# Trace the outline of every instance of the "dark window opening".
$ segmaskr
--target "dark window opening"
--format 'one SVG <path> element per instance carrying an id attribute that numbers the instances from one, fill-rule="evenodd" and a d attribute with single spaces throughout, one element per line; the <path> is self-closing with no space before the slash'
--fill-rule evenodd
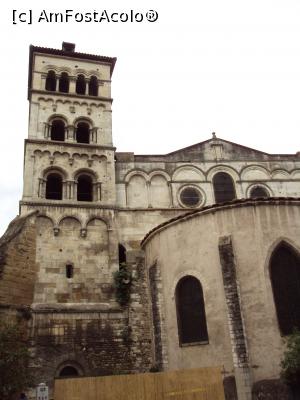
<path id="1" fill-rule="evenodd" d="M 62 179 L 60 175 L 58 174 L 53 173 L 48 175 L 46 185 L 46 199 L 61 200 L 62 198 Z"/>
<path id="2" fill-rule="evenodd" d="M 76 133 L 76 141 L 79 143 L 87 143 L 88 145 L 89 141 L 90 131 L 88 123 L 84 122 L 80 122 L 77 124 Z"/>
<path id="3" fill-rule="evenodd" d="M 51 129 L 50 134 L 51 140 L 62 141 L 66 140 L 65 139 L 65 125 L 63 121 L 61 120 L 54 120 L 51 125 Z"/>
<path id="4" fill-rule="evenodd" d="M 92 96 L 98 96 L 98 81 L 96 76 L 92 76 L 90 79 L 89 84 L 89 95 Z"/>
<path id="5" fill-rule="evenodd" d="M 51 70 L 50 72 L 49 70 L 46 78 L 46 82 L 45 89 L 49 91 L 56 91 L 56 76 L 55 72 Z"/>
<path id="6" fill-rule="evenodd" d="M 79 94 L 85 94 L 86 90 L 86 84 L 84 75 L 78 75 L 76 82 L 76 93 Z"/>
<path id="7" fill-rule="evenodd" d="M 119 265 L 123 264 L 121 263 L 126 263 L 126 248 L 121 244 L 120 243 L 118 248 L 119 254 Z"/>
<path id="8" fill-rule="evenodd" d="M 260 186 L 259 186 L 252 188 L 250 194 L 250 198 L 254 199 L 255 198 L 269 197 L 269 195 L 266 189 Z"/>
<path id="9" fill-rule="evenodd" d="M 279 327 L 282 334 L 285 335 L 291 334 L 295 328 L 300 329 L 300 255 L 295 252 L 289 245 L 283 243 L 273 252 L 270 263 L 270 273 L 274 299 L 278 321 Z"/>
<path id="10" fill-rule="evenodd" d="M 180 199 L 183 204 L 188 207 L 194 207 L 198 205 L 201 199 L 201 196 L 199 191 L 195 188 L 191 187 L 187 187 L 182 190 L 180 194 Z"/>
<path id="11" fill-rule="evenodd" d="M 68 93 L 69 91 L 69 78 L 67 73 L 63 72 L 59 80 L 59 91 L 64 93 Z"/>
<path id="12" fill-rule="evenodd" d="M 191 276 L 186 276 L 179 281 L 176 288 L 176 303 L 177 313 L 178 329 L 180 344 L 184 344 L 202 342 L 208 342 L 208 337 L 203 294 L 202 287 L 198 279 Z"/>
<path id="13" fill-rule="evenodd" d="M 74 273 L 73 266 L 72 264 L 67 264 L 66 267 L 66 276 L 68 279 L 73 278 Z"/>
<path id="14" fill-rule="evenodd" d="M 77 200 L 80 201 L 92 201 L 93 199 L 93 189 L 92 180 L 90 176 L 86 175 L 82 175 L 78 177 L 77 190 Z"/>
<path id="15" fill-rule="evenodd" d="M 218 172 L 213 178 L 213 184 L 215 197 L 215 201 L 216 203 L 220 203 L 233 200 L 236 198 L 236 195 L 233 181 L 230 175 L 226 173 L 222 172 Z"/>
<path id="16" fill-rule="evenodd" d="M 66 366 L 60 371 L 59 376 L 62 377 L 75 377 L 79 376 L 78 370 L 75 367 L 71 366 Z"/>

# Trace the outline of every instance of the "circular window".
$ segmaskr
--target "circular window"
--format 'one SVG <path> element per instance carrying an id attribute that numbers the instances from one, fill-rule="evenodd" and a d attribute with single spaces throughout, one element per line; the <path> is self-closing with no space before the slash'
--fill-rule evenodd
<path id="1" fill-rule="evenodd" d="M 199 205 L 202 199 L 202 196 L 200 192 L 197 188 L 193 187 L 186 187 L 180 191 L 180 200 L 183 205 L 187 207 L 195 207 Z"/>

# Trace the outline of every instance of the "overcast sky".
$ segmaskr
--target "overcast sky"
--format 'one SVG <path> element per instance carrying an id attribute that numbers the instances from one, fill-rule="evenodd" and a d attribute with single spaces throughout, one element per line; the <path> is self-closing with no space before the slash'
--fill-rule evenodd
<path id="1" fill-rule="evenodd" d="M 27 136 L 28 118 L 27 88 L 28 50 L 30 44 L 60 49 L 62 41 L 76 42 L 76 51 L 118 57 L 112 80 L 113 106 L 113 139 L 118 151 L 132 151 L 139 154 L 156 153 L 167 153 L 210 138 L 213 131 L 222 138 L 271 153 L 294 153 L 300 150 L 300 2 L 296 0 L 244 0 L 130 1 L 113 0 L 107 1 L 62 1 L 54 0 L 46 2 L 12 0 L 2 1 L 0 6 L 1 16 L 1 111 L 2 119 L 0 137 L 0 235 L 5 230 L 8 222 L 18 214 L 18 204 L 22 191 L 23 153 L 24 140 Z M 38 22 L 41 13 L 62 12 L 69 9 L 79 13 L 98 12 L 105 10 L 110 13 L 158 11 L 157 22 L 92 22 L 88 23 L 71 21 L 62 23 Z M 18 13 L 32 11 L 33 21 L 31 25 L 24 23 L 13 24 L 13 9 Z"/>

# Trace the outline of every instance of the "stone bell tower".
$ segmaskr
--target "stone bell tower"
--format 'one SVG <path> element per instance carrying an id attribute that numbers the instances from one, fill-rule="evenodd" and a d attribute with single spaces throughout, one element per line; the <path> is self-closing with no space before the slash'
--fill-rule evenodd
<path id="1" fill-rule="evenodd" d="M 23 198 L 20 204 L 21 214 L 38 209 L 37 226 L 37 242 L 36 259 L 38 266 L 38 278 L 35 286 L 34 303 L 40 307 L 44 304 L 60 304 L 101 303 L 109 300 L 107 286 L 111 285 L 113 271 L 118 268 L 118 241 L 114 225 L 115 187 L 114 148 L 112 144 L 111 109 L 111 78 L 116 59 L 108 57 L 75 52 L 75 44 L 64 42 L 61 50 L 30 46 L 29 64 L 28 95 L 30 109 L 29 118 L 29 133 L 25 143 L 24 182 Z"/>
<path id="2" fill-rule="evenodd" d="M 57 206 L 57 200 L 78 206 L 78 201 L 82 205 L 88 202 L 106 207 L 115 205 L 114 164 L 114 149 L 112 145 L 111 112 L 111 76 L 117 59 L 107 57 L 77 53 L 74 44 L 64 42 L 61 50 L 30 46 L 28 98 L 30 106 L 28 139 L 25 144 L 24 188 L 21 209 L 27 208 L 29 202 L 39 207 L 46 203 Z"/>
<path id="3" fill-rule="evenodd" d="M 23 197 L 20 203 L 21 219 L 31 218 L 33 232 L 31 237 L 26 233 L 31 249 L 29 258 L 23 251 L 24 265 L 31 264 L 32 301 L 30 305 L 30 343 L 33 359 L 31 367 L 36 376 L 36 382 L 46 382 L 52 389 L 54 377 L 86 375 L 109 375 L 115 373 L 139 371 L 150 367 L 150 332 L 148 324 L 149 318 L 145 282 L 139 287 L 143 275 L 140 252 L 139 264 L 133 257 L 127 259 L 133 270 L 139 268 L 139 285 L 132 284 L 135 302 L 131 303 L 130 310 L 117 301 L 114 273 L 119 269 L 120 241 L 116 220 L 115 149 L 112 144 L 111 109 L 111 78 L 116 59 L 112 58 L 75 52 L 75 44 L 64 43 L 61 50 L 30 46 L 28 96 L 30 109 L 28 138 L 25 142 L 24 183 Z"/>

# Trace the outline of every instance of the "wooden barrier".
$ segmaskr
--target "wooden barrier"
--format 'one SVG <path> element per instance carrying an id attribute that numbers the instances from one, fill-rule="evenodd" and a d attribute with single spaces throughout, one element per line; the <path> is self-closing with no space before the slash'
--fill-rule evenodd
<path id="1" fill-rule="evenodd" d="M 155 373 L 151 373 L 97 377 L 91 377 L 60 379 L 55 379 L 54 400 L 225 400 L 222 381 L 221 368 L 201 368 Z"/>

